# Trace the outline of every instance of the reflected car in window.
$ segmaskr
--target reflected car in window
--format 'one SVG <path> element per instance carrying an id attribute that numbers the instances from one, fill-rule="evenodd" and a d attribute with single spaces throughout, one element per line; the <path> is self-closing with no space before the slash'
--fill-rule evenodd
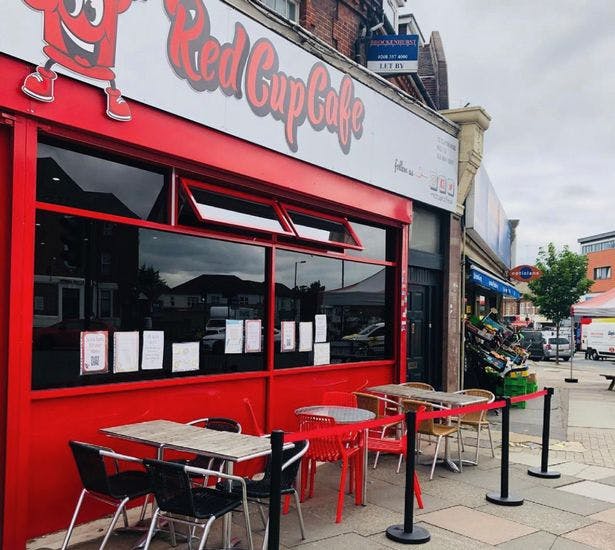
<path id="1" fill-rule="evenodd" d="M 378 323 L 370 324 L 354 334 L 347 335 L 342 337 L 342 341 L 351 342 L 355 342 L 356 343 L 354 347 L 357 353 L 372 354 L 383 353 L 386 335 L 386 329 L 384 321 Z"/>

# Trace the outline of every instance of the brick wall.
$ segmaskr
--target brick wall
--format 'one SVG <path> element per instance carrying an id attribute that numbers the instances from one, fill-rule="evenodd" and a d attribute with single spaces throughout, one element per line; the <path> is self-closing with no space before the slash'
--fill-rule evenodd
<path id="1" fill-rule="evenodd" d="M 604 251 L 588 253 L 587 255 L 588 261 L 587 274 L 587 278 L 594 281 L 594 269 L 601 267 L 611 267 L 611 276 L 609 279 L 601 280 L 596 280 L 589 292 L 603 292 L 611 289 L 615 287 L 615 249 L 602 250 Z"/>

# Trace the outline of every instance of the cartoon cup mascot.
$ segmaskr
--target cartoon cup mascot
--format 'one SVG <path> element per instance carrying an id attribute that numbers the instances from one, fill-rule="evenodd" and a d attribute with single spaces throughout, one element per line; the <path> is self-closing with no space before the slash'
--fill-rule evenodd
<path id="1" fill-rule="evenodd" d="M 36 71 L 26 77 L 21 90 L 29 96 L 44 102 L 54 101 L 54 82 L 58 75 L 51 69 L 55 63 L 84 76 L 109 82 L 109 87 L 105 88 L 107 100 L 106 114 L 111 118 L 118 121 L 131 121 L 131 111 L 115 84 L 115 74 L 112 69 L 115 63 L 115 58 L 118 15 L 128 9 L 133 0 L 23 0 L 33 9 L 43 11 L 44 17 L 43 39 L 47 43 L 43 50 L 49 59 L 44 66 L 38 66 Z"/>

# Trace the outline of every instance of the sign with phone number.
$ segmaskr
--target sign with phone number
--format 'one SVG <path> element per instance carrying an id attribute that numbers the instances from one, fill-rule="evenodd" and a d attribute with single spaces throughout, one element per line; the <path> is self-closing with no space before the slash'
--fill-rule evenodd
<path id="1" fill-rule="evenodd" d="M 419 39 L 418 35 L 386 35 L 379 36 L 370 40 L 367 52 L 367 68 L 379 74 L 404 74 L 417 72 L 418 68 L 418 49 Z"/>

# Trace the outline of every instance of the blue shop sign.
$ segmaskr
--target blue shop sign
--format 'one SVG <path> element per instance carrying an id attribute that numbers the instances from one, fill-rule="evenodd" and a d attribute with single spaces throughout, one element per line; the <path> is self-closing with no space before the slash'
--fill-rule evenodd
<path id="1" fill-rule="evenodd" d="M 375 37 L 369 41 L 367 53 L 367 68 L 379 74 L 402 74 L 416 72 L 418 71 L 418 61 L 419 39 L 418 35 L 384 35 Z"/>
<path id="2" fill-rule="evenodd" d="M 470 271 L 470 278 L 472 282 L 482 287 L 496 292 L 505 296 L 509 296 L 515 299 L 521 299 L 521 293 L 509 284 L 493 276 L 491 276 L 487 273 L 474 266 L 471 266 Z"/>

